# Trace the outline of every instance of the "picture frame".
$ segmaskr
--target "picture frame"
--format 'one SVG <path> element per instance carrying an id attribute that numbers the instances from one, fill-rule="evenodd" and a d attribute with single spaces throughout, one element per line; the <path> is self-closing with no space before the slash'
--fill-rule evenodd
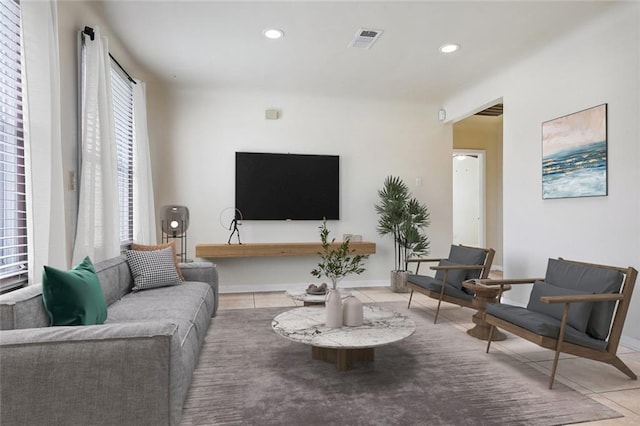
<path id="1" fill-rule="evenodd" d="M 542 123 L 542 199 L 589 197 L 608 196 L 608 154 L 607 109 L 608 104 L 604 103 L 593 107 L 547 121 Z"/>

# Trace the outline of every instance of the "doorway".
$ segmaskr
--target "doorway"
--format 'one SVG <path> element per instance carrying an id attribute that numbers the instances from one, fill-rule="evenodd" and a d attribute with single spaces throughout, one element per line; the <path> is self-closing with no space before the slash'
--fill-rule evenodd
<path id="1" fill-rule="evenodd" d="M 486 238 L 485 203 L 485 150 L 459 150 L 455 149 L 452 154 L 453 188 L 453 243 L 477 247 L 484 247 Z"/>

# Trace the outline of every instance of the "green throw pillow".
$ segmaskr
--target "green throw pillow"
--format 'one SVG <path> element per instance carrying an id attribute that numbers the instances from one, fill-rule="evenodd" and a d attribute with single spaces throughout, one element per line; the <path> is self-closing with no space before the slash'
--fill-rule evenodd
<path id="1" fill-rule="evenodd" d="M 97 274 L 88 256 L 82 262 L 69 271 L 65 271 L 44 265 L 42 291 L 44 306 L 50 317 L 52 326 L 91 325 L 104 323 L 107 318 L 107 307 Z"/>

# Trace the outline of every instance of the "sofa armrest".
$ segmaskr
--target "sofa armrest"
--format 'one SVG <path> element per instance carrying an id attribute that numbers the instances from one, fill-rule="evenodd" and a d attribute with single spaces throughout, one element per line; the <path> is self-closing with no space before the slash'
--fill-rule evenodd
<path id="1" fill-rule="evenodd" d="M 168 425 L 177 424 L 181 416 L 183 377 L 180 343 L 177 333 L 178 326 L 172 323 L 131 322 L 79 327 L 50 327 L 0 331 L 0 403 L 3 423 L 12 424 L 77 424 Z"/>
<path id="2" fill-rule="evenodd" d="M 212 288 L 214 295 L 214 302 L 213 317 L 215 317 L 217 312 L 219 295 L 218 284 L 218 275 L 216 265 L 210 262 L 189 262 L 187 263 L 179 263 L 180 269 L 186 281 L 195 281 L 208 283 Z"/>

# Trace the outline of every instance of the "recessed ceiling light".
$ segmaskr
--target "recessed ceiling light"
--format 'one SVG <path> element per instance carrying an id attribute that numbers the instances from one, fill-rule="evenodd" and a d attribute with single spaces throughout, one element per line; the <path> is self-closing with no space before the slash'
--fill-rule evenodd
<path id="1" fill-rule="evenodd" d="M 272 39 L 278 39 L 283 37 L 284 36 L 284 32 L 283 31 L 279 29 L 270 28 L 263 31 L 263 35 L 267 38 Z"/>
<path id="2" fill-rule="evenodd" d="M 446 45 L 442 45 L 439 49 L 441 53 L 452 53 L 460 49 L 460 45 L 456 44 L 444 44 Z"/>

